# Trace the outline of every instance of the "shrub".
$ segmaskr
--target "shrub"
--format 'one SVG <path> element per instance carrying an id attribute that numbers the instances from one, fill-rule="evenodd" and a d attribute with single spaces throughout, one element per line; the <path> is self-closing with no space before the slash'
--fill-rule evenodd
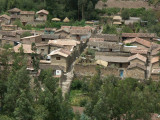
<path id="1" fill-rule="evenodd" d="M 82 81 L 78 79 L 77 79 L 73 80 L 73 81 L 71 85 L 71 89 L 74 90 L 80 90 L 82 87 Z"/>
<path id="2" fill-rule="evenodd" d="M 87 103 L 87 99 L 85 98 L 81 100 L 80 101 L 80 107 L 84 107 Z"/>
<path id="3" fill-rule="evenodd" d="M 27 31 L 28 32 L 24 32 L 21 36 L 22 38 L 25 37 L 33 35 L 31 33 Z"/>

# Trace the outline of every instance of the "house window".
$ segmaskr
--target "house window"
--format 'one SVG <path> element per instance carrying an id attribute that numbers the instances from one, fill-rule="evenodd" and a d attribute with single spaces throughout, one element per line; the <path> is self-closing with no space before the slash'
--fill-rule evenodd
<path id="1" fill-rule="evenodd" d="M 45 39 L 42 39 L 42 41 L 45 41 Z"/>
<path id="2" fill-rule="evenodd" d="M 96 46 L 93 46 L 93 48 L 96 48 Z"/>
<path id="3" fill-rule="evenodd" d="M 109 49 L 110 52 L 112 52 L 112 49 Z"/>
<path id="4" fill-rule="evenodd" d="M 61 60 L 61 58 L 60 57 L 56 57 L 56 60 Z"/>
<path id="5" fill-rule="evenodd" d="M 41 49 L 41 52 L 44 52 L 44 49 Z"/>

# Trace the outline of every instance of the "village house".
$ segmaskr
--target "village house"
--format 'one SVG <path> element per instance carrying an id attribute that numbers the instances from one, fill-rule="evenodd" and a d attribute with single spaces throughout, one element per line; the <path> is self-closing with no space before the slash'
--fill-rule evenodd
<path id="1" fill-rule="evenodd" d="M 33 11 L 21 11 L 20 14 L 20 20 L 24 26 L 25 25 L 28 23 L 33 22 L 34 22 L 35 16 L 35 12 Z"/>
<path id="2" fill-rule="evenodd" d="M 10 21 L 11 17 L 5 14 L 0 16 L 1 24 L 0 23 L 1 27 L 3 25 L 9 25 L 10 23 Z"/>
<path id="3" fill-rule="evenodd" d="M 16 31 L 18 29 L 17 25 L 2 25 L 1 28 L 3 31 Z"/>
<path id="4" fill-rule="evenodd" d="M 27 44 L 32 45 L 32 43 L 33 43 L 37 44 L 42 42 L 42 36 L 40 35 L 36 35 L 34 36 L 30 36 L 22 38 L 21 37 L 21 41 L 23 44 Z"/>
<path id="5" fill-rule="evenodd" d="M 55 50 L 51 52 L 48 56 L 51 56 L 51 65 L 56 65 L 62 67 L 64 67 L 63 71 L 66 72 L 67 72 L 69 68 L 72 63 L 70 60 L 71 55 L 70 57 L 71 53 L 71 52 L 65 49 L 57 49 L 59 50 Z"/>
<path id="6" fill-rule="evenodd" d="M 72 51 L 72 54 L 75 54 L 73 55 L 74 57 L 73 58 L 77 57 L 80 53 L 81 46 L 80 42 L 75 40 L 69 39 L 59 39 L 55 40 L 49 40 L 48 44 L 53 46 L 50 47 L 50 51 L 52 51 L 63 47 L 65 49 L 69 51 Z"/>
<path id="7" fill-rule="evenodd" d="M 20 41 L 20 34 L 19 34 L 15 31 L 0 31 L 0 35 L 2 35 L 0 41 L 0 45 L 3 46 L 6 44 L 12 45 L 13 46 L 17 45 Z"/>
<path id="8" fill-rule="evenodd" d="M 48 69 L 52 70 L 54 78 L 55 77 L 60 78 L 64 73 L 64 71 L 62 70 L 66 69 L 62 66 L 56 65 L 51 65 L 51 61 L 41 60 L 40 61 L 40 66 L 39 66 L 41 70 L 48 70 Z"/>
<path id="9" fill-rule="evenodd" d="M 90 37 L 93 38 L 103 38 L 104 40 L 104 41 L 108 42 L 112 42 L 119 43 L 121 41 L 119 36 L 115 34 L 94 34 Z"/>
<path id="10" fill-rule="evenodd" d="M 100 55 L 96 55 L 95 58 L 95 60 L 102 60 L 108 62 L 108 66 L 122 68 L 127 68 L 129 64 L 128 57 L 120 56 L 110 56 Z"/>
<path id="11" fill-rule="evenodd" d="M 103 52 L 116 52 L 121 51 L 122 45 L 117 43 L 112 42 L 108 42 L 104 41 L 104 38 L 90 38 L 88 43 L 88 47 L 91 49 L 92 49 Z"/>
<path id="12" fill-rule="evenodd" d="M 66 30 L 64 31 L 70 32 L 71 26 L 61 26 L 61 29 Z"/>
<path id="13" fill-rule="evenodd" d="M 36 19 L 36 20 L 43 21 L 45 21 L 43 22 L 47 21 L 47 17 L 49 13 L 47 10 L 41 9 L 43 10 L 41 10 L 36 13 L 38 16 Z"/>
<path id="14" fill-rule="evenodd" d="M 154 37 L 155 38 L 158 36 L 154 33 L 122 33 L 122 41 L 124 41 L 130 39 L 137 38 L 135 37 L 140 38 L 146 40 L 150 42 L 153 42 L 154 41 Z"/>
<path id="15" fill-rule="evenodd" d="M 82 27 L 71 27 L 70 32 L 70 38 L 75 40 L 82 41 L 83 41 L 90 38 L 91 34 L 92 34 L 92 30 L 88 28 Z"/>
<path id="16" fill-rule="evenodd" d="M 58 34 L 43 34 L 41 35 L 42 37 L 42 42 L 44 43 L 48 43 L 50 41 L 48 40 L 53 40 L 60 39 L 60 35 Z"/>
<path id="17" fill-rule="evenodd" d="M 159 60 L 159 56 L 155 56 L 157 57 L 154 57 L 151 59 L 152 69 L 157 68 L 159 68 L 160 66 Z"/>
<path id="18" fill-rule="evenodd" d="M 145 48 L 143 49 L 148 48 L 148 50 L 151 46 L 151 42 L 147 41 L 147 40 L 136 37 L 136 38 L 129 39 L 124 41 L 123 43 L 128 46 L 136 46 L 136 48 L 142 48 L 140 49 Z"/>
<path id="19" fill-rule="evenodd" d="M 63 29 L 58 29 L 60 30 L 56 30 L 54 34 L 56 35 L 60 35 L 60 39 L 63 39 L 70 38 L 70 33 Z"/>
<path id="20" fill-rule="evenodd" d="M 131 77 L 137 79 L 142 80 L 146 79 L 146 68 L 147 70 L 146 66 L 143 65 L 139 63 L 133 63 L 135 64 L 130 64 L 127 69 L 126 74 L 127 74 L 126 77 Z"/>
<path id="21" fill-rule="evenodd" d="M 139 54 L 137 54 L 130 56 L 128 59 L 128 60 L 130 63 L 131 64 L 129 65 L 138 63 L 145 66 L 147 61 L 147 58 Z"/>
<path id="22" fill-rule="evenodd" d="M 7 11 L 10 13 L 11 20 L 11 24 L 13 24 L 16 20 L 20 20 L 20 14 L 21 10 L 17 8 L 14 8 Z"/>
<path id="23" fill-rule="evenodd" d="M 132 24 L 137 23 L 141 21 L 141 18 L 139 17 L 129 17 L 129 20 L 125 20 L 124 23 L 126 25 L 134 25 Z"/>

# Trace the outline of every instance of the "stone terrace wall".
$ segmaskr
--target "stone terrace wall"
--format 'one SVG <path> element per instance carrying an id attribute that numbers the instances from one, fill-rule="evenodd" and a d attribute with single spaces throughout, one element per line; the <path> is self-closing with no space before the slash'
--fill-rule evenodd
<path id="1" fill-rule="evenodd" d="M 92 76 L 96 74 L 96 65 L 94 64 L 84 65 L 80 64 L 76 64 L 74 67 L 74 72 L 75 76 L 79 77 L 82 76 Z M 101 75 L 104 76 L 112 75 L 119 76 L 119 72 L 118 68 L 114 67 L 116 68 L 106 67 L 108 68 L 101 68 Z"/>

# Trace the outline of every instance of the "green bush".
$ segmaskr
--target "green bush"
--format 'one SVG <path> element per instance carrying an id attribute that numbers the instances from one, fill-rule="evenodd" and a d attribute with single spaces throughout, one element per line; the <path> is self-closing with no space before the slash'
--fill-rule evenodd
<path id="1" fill-rule="evenodd" d="M 85 98 L 81 100 L 80 101 L 80 107 L 85 107 L 85 105 L 86 105 L 88 100 Z"/>
<path id="2" fill-rule="evenodd" d="M 73 81 L 71 85 L 71 89 L 74 90 L 80 90 L 82 87 L 82 81 L 78 79 L 77 79 L 73 80 Z"/>
<path id="3" fill-rule="evenodd" d="M 24 32 L 21 36 L 22 38 L 25 37 L 33 35 L 31 33 L 27 31 L 28 32 Z"/>
<path id="4" fill-rule="evenodd" d="M 117 34 L 117 31 L 115 26 L 111 26 L 107 24 L 107 25 L 104 26 L 103 31 L 102 33 L 105 34 Z"/>
<path id="5" fill-rule="evenodd" d="M 95 56 L 95 51 L 91 49 L 88 49 L 87 53 L 88 55 Z"/>

